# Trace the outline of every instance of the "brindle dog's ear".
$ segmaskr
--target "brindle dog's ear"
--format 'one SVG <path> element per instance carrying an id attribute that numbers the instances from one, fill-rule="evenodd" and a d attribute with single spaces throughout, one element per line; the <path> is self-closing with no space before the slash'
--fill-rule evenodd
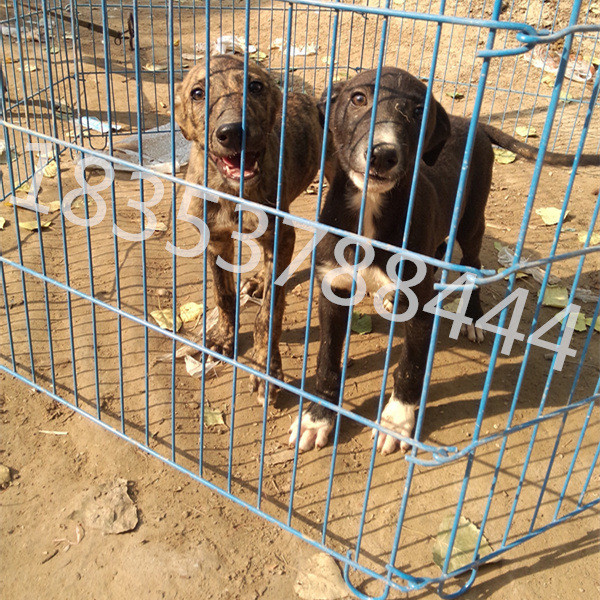
<path id="1" fill-rule="evenodd" d="M 186 139 L 192 141 L 189 133 L 188 120 L 186 112 L 185 101 L 183 98 L 183 86 L 180 82 L 175 88 L 174 103 L 174 113 L 175 119 L 180 128 L 183 135 Z"/>
<path id="2" fill-rule="evenodd" d="M 446 142 L 451 134 L 451 126 L 449 118 L 443 107 L 434 99 L 432 98 L 428 121 L 428 128 L 431 133 L 427 136 L 426 145 L 422 158 L 427 165 L 433 166 L 437 160 Z"/>
<path id="3" fill-rule="evenodd" d="M 325 89 L 321 97 L 317 103 L 317 105 L 319 112 L 319 118 L 321 126 L 324 127 L 325 119 L 325 114 L 327 102 L 328 89 Z M 331 90 L 331 101 L 330 106 L 332 107 L 340 95 L 342 90 L 345 86 L 347 82 L 337 82 L 332 85 Z"/>

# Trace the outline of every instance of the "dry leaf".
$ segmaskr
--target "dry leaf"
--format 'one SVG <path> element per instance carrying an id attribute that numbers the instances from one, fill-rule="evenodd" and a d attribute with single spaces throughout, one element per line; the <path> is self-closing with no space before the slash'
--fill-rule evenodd
<path id="1" fill-rule="evenodd" d="M 591 234 L 590 245 L 593 246 L 600 244 L 600 234 L 595 232 Z M 581 243 L 585 243 L 587 239 L 588 235 L 588 232 L 579 232 L 578 234 L 578 238 Z"/>
<path id="2" fill-rule="evenodd" d="M 560 220 L 561 210 L 557 208 L 551 207 L 543 207 L 545 208 L 536 209 L 536 214 L 540 216 L 546 225 L 554 225 L 558 224 Z M 568 216 L 569 212 L 567 209 L 564 216 L 564 220 Z"/>
<path id="3" fill-rule="evenodd" d="M 165 223 L 161 222 L 157 222 L 154 228 L 154 230 L 160 232 L 164 232 L 168 230 L 168 226 Z"/>
<path id="4" fill-rule="evenodd" d="M 57 163 L 54 161 L 52 161 L 45 166 L 42 171 L 44 176 L 48 178 L 52 178 L 56 177 L 58 171 L 57 167 Z"/>
<path id="5" fill-rule="evenodd" d="M 549 87 L 553 87 L 555 82 L 555 77 L 551 75 L 545 75 L 541 80 L 541 82 L 549 86 Z"/>
<path id="6" fill-rule="evenodd" d="M 188 302 L 181 306 L 180 311 L 180 317 L 183 323 L 193 322 L 201 316 L 203 312 L 203 304 L 199 304 L 194 302 Z"/>
<path id="7" fill-rule="evenodd" d="M 29 231 L 34 231 L 38 230 L 38 225 L 36 221 L 19 221 L 19 228 L 25 229 Z M 47 228 L 51 226 L 51 222 L 47 221 L 40 221 L 40 228 Z"/>
<path id="8" fill-rule="evenodd" d="M 526 137 L 537 137 L 537 130 L 533 127 L 524 126 L 520 126 L 515 129 L 515 133 L 520 136 L 525 138 Z"/>
<path id="9" fill-rule="evenodd" d="M 181 57 L 185 60 L 198 60 L 204 58 L 204 53 L 182 53 Z"/>
<path id="10" fill-rule="evenodd" d="M 594 329 L 595 331 L 600 332 L 600 319 L 597 319 L 595 324 Z M 587 327 L 591 327 L 593 318 L 591 317 L 585 319 L 585 323 Z"/>
<path id="11" fill-rule="evenodd" d="M 548 286 L 545 291 L 542 301 L 542 305 L 557 308 L 565 308 L 568 304 L 569 293 L 567 287 L 557 286 Z"/>
<path id="12" fill-rule="evenodd" d="M 452 572 L 465 566 L 472 562 L 479 537 L 480 531 L 471 521 L 461 516 L 459 520 L 457 529 L 452 549 L 451 557 L 448 566 L 448 572 Z M 445 517 L 440 525 L 433 547 L 433 560 L 442 570 L 448 553 L 450 536 L 454 522 L 455 516 L 452 514 Z M 477 558 L 482 558 L 492 553 L 493 551 L 486 538 L 482 536 L 480 545 L 477 552 Z"/>
<path id="13" fill-rule="evenodd" d="M 362 335 L 372 332 L 372 320 L 370 315 L 362 315 L 361 313 L 353 312 L 352 314 L 351 331 L 356 333 Z"/>
<path id="14" fill-rule="evenodd" d="M 61 201 L 57 200 L 58 201 L 53 201 L 51 202 L 47 205 L 46 206 L 51 213 L 57 212 L 61 210 Z"/>
<path id="15" fill-rule="evenodd" d="M 76 529 L 76 539 L 75 544 L 79 544 L 81 541 L 85 536 L 85 532 L 81 524 L 77 524 Z"/>
<path id="16" fill-rule="evenodd" d="M 495 162 L 502 164 L 508 164 L 514 162 L 516 158 L 516 154 L 508 150 L 501 148 L 496 148 L 495 146 L 494 150 Z"/>
<path id="17" fill-rule="evenodd" d="M 222 412 L 205 406 L 204 413 L 204 425 L 209 427 L 219 425 L 225 425 L 225 423 Z"/>
<path id="18" fill-rule="evenodd" d="M 6 219 L 2 217 L 0 217 L 0 230 L 4 229 L 4 226 L 6 222 Z"/>
<path id="19" fill-rule="evenodd" d="M 572 95 L 566 92 L 561 92 L 560 97 L 559 95 L 559 100 L 565 102 L 565 103 L 569 103 L 574 101 L 574 99 Z"/>
<path id="20" fill-rule="evenodd" d="M 260 51 L 258 51 L 249 55 L 249 57 L 254 59 L 258 62 L 262 62 L 266 59 L 268 55 L 264 52 Z"/>
<path id="21" fill-rule="evenodd" d="M 448 311 L 456 313 L 459 307 L 460 302 L 461 298 L 457 297 L 450 302 L 444 305 L 443 304 L 443 309 Z"/>
<path id="22" fill-rule="evenodd" d="M 24 63 L 21 65 L 23 66 L 18 68 L 18 71 L 23 72 L 33 72 L 37 71 L 37 66 L 34 64 L 28 63 Z"/>
<path id="23" fill-rule="evenodd" d="M 570 318 L 570 324 L 575 331 L 579 332 L 583 332 L 587 330 L 586 319 L 585 315 L 581 310 L 577 316 L 574 324 L 572 321 L 572 313 L 561 319 L 561 323 L 565 322 L 565 318 Z M 591 318 L 590 323 L 591 325 Z"/>
<path id="24" fill-rule="evenodd" d="M 464 94 L 459 92 L 446 92 L 446 94 L 447 96 L 457 100 L 463 99 L 464 98 Z"/>
<path id="25" fill-rule="evenodd" d="M 147 63 L 143 68 L 144 71 L 151 72 L 162 72 L 167 71 L 167 66 L 162 65 L 158 64 Z"/>
<path id="26" fill-rule="evenodd" d="M 158 309 L 151 312 L 150 314 L 158 324 L 160 328 L 168 330 L 173 331 L 173 316 L 171 308 L 168 308 L 160 310 Z M 178 316 L 176 319 L 176 327 L 175 331 L 179 331 L 182 325 L 182 320 Z"/>

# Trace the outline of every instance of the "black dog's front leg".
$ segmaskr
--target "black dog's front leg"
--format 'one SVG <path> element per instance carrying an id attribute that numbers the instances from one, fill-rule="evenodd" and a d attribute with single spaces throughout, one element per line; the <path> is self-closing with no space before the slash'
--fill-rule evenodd
<path id="1" fill-rule="evenodd" d="M 405 324 L 405 338 L 399 362 L 394 374 L 394 385 L 392 394 L 382 413 L 381 420 L 382 425 L 397 432 L 404 437 L 411 438 L 415 423 L 415 412 L 419 404 L 421 395 L 432 330 L 433 315 L 422 310 L 422 303 L 420 305 L 416 315 Z M 377 449 L 384 455 L 394 452 L 398 446 L 405 452 L 410 449 L 410 444 L 406 442 L 400 442 L 392 436 L 380 433 L 378 438 Z"/>
<path id="2" fill-rule="evenodd" d="M 333 403 L 337 404 L 339 400 L 341 373 L 341 360 L 349 312 L 349 308 L 330 301 L 321 291 L 319 298 L 319 312 L 320 344 L 317 363 L 317 376 L 316 387 L 317 395 Z M 319 404 L 311 402 L 301 417 L 300 429 L 298 433 L 298 418 L 289 430 L 290 435 L 289 444 L 293 446 L 300 435 L 299 449 L 303 451 L 309 450 L 315 447 L 319 449 L 327 445 L 328 437 L 334 425 L 335 413 L 329 409 Z M 349 298 L 349 292 L 337 289 L 334 294 L 342 298 Z"/>

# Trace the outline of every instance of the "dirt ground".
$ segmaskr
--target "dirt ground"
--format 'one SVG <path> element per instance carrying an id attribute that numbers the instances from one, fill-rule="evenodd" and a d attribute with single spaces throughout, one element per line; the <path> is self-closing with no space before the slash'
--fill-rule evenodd
<path id="1" fill-rule="evenodd" d="M 287 447 L 288 429 L 298 411 L 298 396 L 284 390 L 266 416 L 247 391 L 248 372 L 223 365 L 206 382 L 202 399 L 200 381 L 187 375 L 182 361 L 156 362 L 173 347 L 167 336 L 143 326 L 144 311 L 203 301 L 203 260 L 171 257 L 164 244 L 192 247 L 198 240 L 194 228 L 178 222 L 174 233 L 170 185 L 153 211 L 167 229 L 140 243 L 112 237 L 113 219 L 124 231 L 139 232 L 140 214 L 126 203 L 141 193 L 129 174 L 116 173 L 114 188 L 100 191 L 108 206 L 107 217 L 90 229 L 70 223 L 58 211 L 43 218 L 53 223 L 41 233 L 16 230 L 13 207 L 1 203 L 1 255 L 108 304 L 112 310 L 5 265 L 0 310 L 0 364 L 78 408 L 78 413 L 0 370 L 1 464 L 10 467 L 12 480 L 0 493 L 0 591 L 5 598 L 183 598 L 280 600 L 295 597 L 294 581 L 316 548 L 264 518 L 287 524 L 304 536 L 343 555 L 360 541 L 360 565 L 381 576 L 390 558 L 409 465 L 400 454 L 376 458 L 372 481 L 366 490 L 372 447 L 369 429 L 351 419 L 343 418 L 334 462 L 333 446 L 300 456 L 294 481 Z M 599 497 L 600 483 L 596 452 L 600 435 L 599 413 L 583 407 L 563 418 L 553 418 L 511 434 L 497 476 L 493 477 L 502 443 L 496 439 L 476 450 L 471 464 L 464 458 L 439 467 L 415 467 L 395 567 L 413 577 L 437 577 L 441 571 L 432 562 L 432 544 L 442 519 L 456 510 L 466 468 L 471 470 L 462 515 L 480 525 L 492 487 L 494 492 L 484 533 L 494 549 L 527 535 L 539 499 L 535 528 L 574 510 L 590 473 L 584 504 Z M 598 506 L 504 553 L 501 561 L 482 568 L 466 599 L 598 598 L 600 591 Z M 493 341 L 490 334 L 481 346 L 449 338 L 450 322 L 442 321 L 421 441 L 434 445 L 464 447 L 472 437 Z M 512 422 L 516 426 L 599 392 L 600 336 L 595 332 L 579 369 L 587 334 L 576 332 L 570 346 L 578 351 L 548 383 L 551 354 L 541 347 L 530 352 Z M 498 247 L 516 244 L 534 167 L 519 160 L 496 165 L 482 258 L 485 268 L 498 268 Z M 307 389 L 312 392 L 319 335 L 315 311 L 309 304 L 309 266 L 307 260 L 290 281 L 282 344 L 286 382 L 298 388 L 305 368 Z M 373 418 L 382 387 L 383 370 L 389 326 L 366 300 L 358 309 L 373 316 L 373 332 L 352 338 L 344 407 L 363 418 Z M 443 38 L 443 52 L 460 58 L 440 68 L 436 94 L 449 111 L 470 113 L 476 75 L 472 54 L 481 44 L 476 30 L 456 27 Z M 140 520 L 131 532 L 105 536 L 72 515 L 87 494 L 119 477 L 126 480 Z M 293 82 L 320 95 L 325 75 L 329 14 L 294 12 L 294 44 L 318 41 L 318 55 L 294 62 Z M 499 356 L 483 420 L 482 436 L 505 429 L 526 346 L 517 340 L 510 356 Z M 558 241 L 556 254 L 582 248 L 578 235 L 588 230 L 598 195 L 598 169 L 581 168 L 574 179 L 569 216 Z M 499 92 L 486 94 L 483 114 L 514 123 L 515 98 L 501 90 L 535 90 L 542 72 L 528 78 L 528 64 L 520 59 L 493 66 Z M 343 18 L 338 69 L 371 65 L 376 58 L 378 19 Z M 128 131 L 135 123 L 137 90 L 126 45 L 111 45 L 113 116 Z M 387 60 L 419 71 L 421 58 L 430 58 L 432 44 L 425 23 L 393 22 Z M 83 85 L 88 113 L 106 119 L 100 107 L 107 92 L 98 34 L 82 36 Z M 149 71 L 143 75 L 141 120 L 146 128 L 169 122 L 167 73 Z M 283 56 L 269 42 L 285 32 L 286 13 L 272 13 L 269 24 L 254 11 L 250 39 L 268 54 L 267 62 L 276 73 Z M 165 64 L 165 21 L 140 10 L 142 64 Z M 536 195 L 535 208 L 562 206 L 570 170 L 544 167 Z M 71 156 L 64 154 L 59 178 L 44 178 L 39 200 L 46 205 L 78 186 Z M 524 257 L 548 256 L 556 230 L 533 213 L 525 240 Z M 563 103 L 552 140 L 557 149 L 569 150 L 569 131 L 583 119 L 576 104 Z M 185 11 L 177 26 L 178 48 L 189 53 L 204 34 L 197 13 L 194 32 Z M 241 312 L 239 361 L 249 365 L 255 305 Z M 213 36 L 243 30 L 243 13 L 224 10 L 213 15 Z M 600 256 L 587 256 L 578 286 L 600 294 Z M 519 107 L 528 125 L 543 128 L 545 104 L 524 94 Z M 530 291 L 519 330 L 525 332 L 533 320 L 539 286 L 530 276 L 516 284 Z M 49 126 L 49 112 L 39 106 L 13 111 L 33 129 Z M 353 573 L 350 578 L 364 595 L 380 596 L 383 584 L 368 575 Z M 292 206 L 293 214 L 315 219 L 316 196 L 307 191 Z M 481 291 L 486 311 L 503 298 L 506 282 L 495 282 Z M 551 273 L 572 286 L 578 258 L 556 263 Z M 222 413 L 226 424 L 200 427 L 200 405 Z M 217 493 L 224 489 L 264 514 L 259 516 Z M 312 309 L 307 364 L 303 365 L 307 309 Z M 589 97 L 589 86 L 570 84 L 573 97 Z M 188 323 L 179 331 L 185 338 L 198 335 L 197 323 Z M 538 323 L 546 323 L 558 310 L 543 306 Z M 437 597 L 431 587 L 409 594 L 418 599 Z M 598 150 L 598 129 L 591 128 L 588 151 Z M 402 329 L 398 329 L 391 362 L 398 358 Z M 208 312 L 213 306 L 210 277 L 206 278 Z M 327 496 L 331 497 L 325 535 L 322 530 Z M 121 12 L 110 9 L 110 24 L 118 26 Z M 68 138 L 69 122 L 60 121 L 60 137 Z M 308 241 L 307 233 L 298 231 L 297 250 Z M 522 471 L 532 436 L 534 440 L 527 470 Z M 595 303 L 579 301 L 588 317 Z M 103 175 L 91 174 L 88 182 L 99 185 Z M 85 206 L 75 204 L 74 213 L 83 219 Z M 527 17 L 516 2 L 514 19 Z M 177 462 L 179 470 L 160 461 L 158 456 Z M 31 213 L 19 208 L 19 220 L 31 219 Z M 103 137 L 85 141 L 101 149 Z M 65 84 L 60 82 L 61 100 L 68 101 Z M 408 596 L 392 589 L 389 599 Z M 176 69 L 188 59 L 177 56 Z"/>

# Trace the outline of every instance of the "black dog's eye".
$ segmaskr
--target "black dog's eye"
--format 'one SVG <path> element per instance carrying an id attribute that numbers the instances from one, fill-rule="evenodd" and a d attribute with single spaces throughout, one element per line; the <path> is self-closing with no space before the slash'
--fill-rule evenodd
<path id="1" fill-rule="evenodd" d="M 195 87 L 197 88 L 192 89 L 190 96 L 191 96 L 192 100 L 197 101 L 199 101 L 204 100 L 205 94 L 205 90 L 201 87 Z"/>
<path id="2" fill-rule="evenodd" d="M 254 94 L 258 94 L 262 92 L 264 88 L 264 84 L 260 81 L 258 80 L 254 80 L 249 82 L 248 87 L 249 91 Z"/>
<path id="3" fill-rule="evenodd" d="M 424 107 L 421 105 L 417 105 L 414 109 L 413 113 L 415 118 L 418 120 L 421 120 L 423 116 L 424 111 Z"/>
<path id="4" fill-rule="evenodd" d="M 358 107 L 361 107 L 366 105 L 367 104 L 367 100 L 366 96 L 362 93 L 360 92 L 356 92 L 351 96 L 351 100 L 352 104 Z"/>

